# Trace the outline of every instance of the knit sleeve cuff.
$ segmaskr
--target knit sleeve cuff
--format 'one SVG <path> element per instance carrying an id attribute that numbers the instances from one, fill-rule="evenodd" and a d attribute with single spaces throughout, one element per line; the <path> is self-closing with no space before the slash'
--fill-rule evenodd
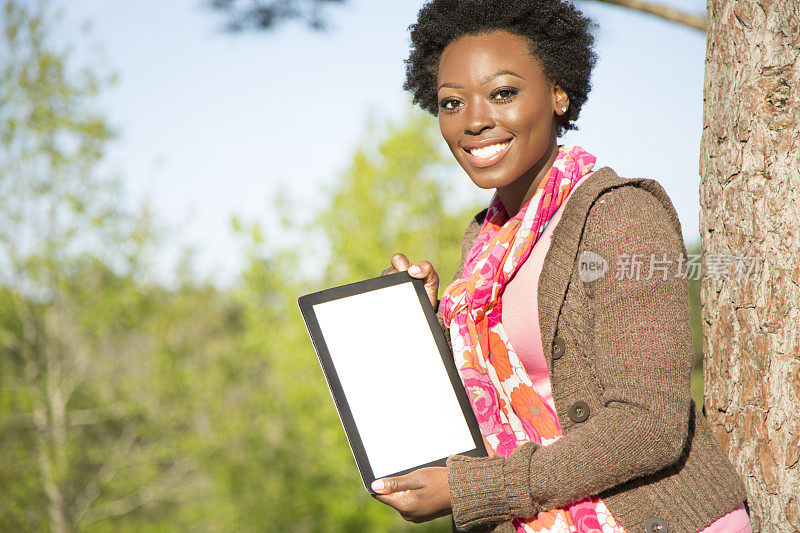
<path id="1" fill-rule="evenodd" d="M 539 445 L 528 442 L 515 451 L 507 460 L 498 455 L 476 458 L 458 455 L 451 456 L 447 461 L 448 475 L 454 522 L 458 530 L 468 530 L 510 520 L 516 517 L 527 518 L 533 516 L 536 510 L 531 497 L 530 484 L 530 458 Z"/>

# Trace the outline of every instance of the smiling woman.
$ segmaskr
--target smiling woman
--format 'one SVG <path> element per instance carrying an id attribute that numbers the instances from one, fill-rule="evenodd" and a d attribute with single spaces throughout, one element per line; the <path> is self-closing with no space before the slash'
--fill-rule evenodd
<path id="1" fill-rule="evenodd" d="M 421 279 L 451 341 L 452 353 L 482 432 L 488 458 L 450 456 L 446 468 L 424 468 L 404 476 L 377 480 L 373 486 L 378 499 L 396 508 L 408 521 L 423 521 L 451 513 L 457 530 L 561 532 L 729 532 L 750 530 L 743 487 L 690 396 L 689 379 L 693 359 L 685 268 L 681 269 L 686 252 L 677 215 L 663 188 L 654 179 L 621 179 L 609 168 L 594 169 L 595 157 L 578 146 L 559 146 L 557 138 L 572 128 L 588 95 L 594 58 L 590 21 L 564 0 L 431 0 L 421 10 L 411 33 L 412 47 L 405 86 L 423 108 L 438 116 L 441 133 L 459 164 L 477 187 L 496 190 L 489 206 L 474 217 L 463 236 L 461 265 L 438 301 L 439 276 L 427 260 L 413 264 L 399 252 L 383 274 L 404 270 Z M 581 270 L 589 257 L 593 263 L 617 261 L 617 271 L 586 277 Z"/>

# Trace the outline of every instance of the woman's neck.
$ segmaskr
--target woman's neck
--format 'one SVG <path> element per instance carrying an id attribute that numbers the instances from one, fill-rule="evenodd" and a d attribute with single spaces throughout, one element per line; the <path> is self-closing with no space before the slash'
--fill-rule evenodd
<path id="1" fill-rule="evenodd" d="M 552 166 L 558 154 L 559 148 L 555 138 L 553 138 L 544 156 L 532 167 L 524 174 L 512 183 L 508 185 L 497 189 L 499 197 L 504 206 L 509 218 L 513 218 L 518 212 L 534 195 L 541 182 Z"/>

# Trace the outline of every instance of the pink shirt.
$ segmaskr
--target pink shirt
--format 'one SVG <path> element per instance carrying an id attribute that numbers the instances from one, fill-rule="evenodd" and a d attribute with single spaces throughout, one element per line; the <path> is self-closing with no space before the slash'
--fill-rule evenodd
<path id="1" fill-rule="evenodd" d="M 507 284 L 501 297 L 502 313 L 501 320 L 507 335 L 523 366 L 526 370 L 537 393 L 556 411 L 553 401 L 548 367 L 544 356 L 539 323 L 537 290 L 542 266 L 552 238 L 552 234 L 562 215 L 568 200 L 578 187 L 591 173 L 582 177 L 570 191 L 568 195 L 545 228 L 542 234 L 536 242 L 527 260 L 520 267 L 514 276 Z"/>
<path id="2" fill-rule="evenodd" d="M 552 218 L 535 244 L 529 257 L 506 286 L 501 296 L 502 310 L 502 323 L 512 345 L 529 376 L 536 391 L 550 406 L 555 411 L 547 363 L 544 355 L 539 322 L 537 289 L 544 259 L 551 243 L 553 230 L 557 224 L 570 197 L 581 183 L 591 174 L 587 174 L 579 180 Z M 719 518 L 699 533 L 751 533 L 751 524 L 743 504 Z"/>

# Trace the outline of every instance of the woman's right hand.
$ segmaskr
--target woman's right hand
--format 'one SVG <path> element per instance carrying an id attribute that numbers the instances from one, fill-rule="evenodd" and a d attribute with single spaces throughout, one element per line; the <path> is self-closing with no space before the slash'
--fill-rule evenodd
<path id="1" fill-rule="evenodd" d="M 436 311 L 438 307 L 438 297 L 439 277 L 431 263 L 427 261 L 411 264 L 407 257 L 401 253 L 394 253 L 390 260 L 392 266 L 382 271 L 381 276 L 403 271 L 407 271 L 412 277 L 424 280 L 424 287 L 434 309 Z"/>

